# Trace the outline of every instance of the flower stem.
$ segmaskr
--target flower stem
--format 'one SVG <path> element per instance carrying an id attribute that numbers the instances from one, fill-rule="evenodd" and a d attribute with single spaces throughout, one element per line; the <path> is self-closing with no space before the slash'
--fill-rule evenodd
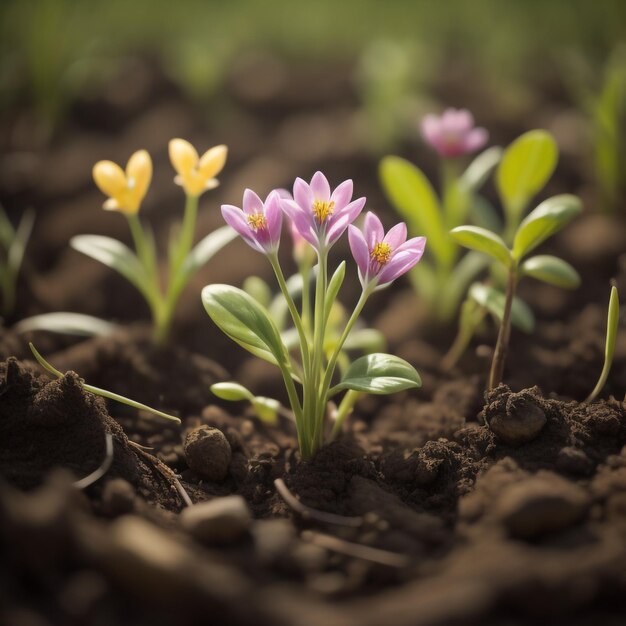
<path id="1" fill-rule="evenodd" d="M 505 362 L 508 350 L 511 327 L 511 309 L 517 286 L 517 267 L 510 267 L 507 279 L 504 311 L 494 352 L 488 385 L 488 391 L 499 385 L 502 380 Z"/>

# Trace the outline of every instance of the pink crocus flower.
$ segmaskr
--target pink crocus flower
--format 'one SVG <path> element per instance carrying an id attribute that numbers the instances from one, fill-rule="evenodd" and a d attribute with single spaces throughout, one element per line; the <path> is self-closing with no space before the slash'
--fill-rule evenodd
<path id="1" fill-rule="evenodd" d="M 423 254 L 426 242 L 426 237 L 417 237 L 407 240 L 407 226 L 403 223 L 397 224 L 385 234 L 383 226 L 379 218 L 373 212 L 367 212 L 365 219 L 363 231 L 359 230 L 356 226 L 350 225 L 348 233 L 351 251 L 358 266 L 359 278 L 364 288 L 375 280 L 378 287 L 391 282 L 411 269 L 418 263 Z"/>
<path id="2" fill-rule="evenodd" d="M 275 191 L 271 191 L 264 203 L 257 194 L 249 189 L 245 189 L 243 197 L 243 208 L 241 209 L 235 206 L 226 204 L 221 207 L 222 214 L 225 220 L 252 248 L 265 254 L 275 252 L 279 246 L 282 224 L 282 214 L 279 194 Z"/>
<path id="3" fill-rule="evenodd" d="M 281 207 L 300 235 L 317 250 L 330 247 L 345 231 L 349 225 L 361 212 L 365 204 L 364 196 L 352 201 L 353 185 L 352 180 L 347 180 L 342 183 L 331 192 L 328 180 L 322 173 L 317 171 L 309 184 L 299 177 L 295 181 L 293 191 L 293 199 L 285 198 L 281 200 Z"/>
<path id="4" fill-rule="evenodd" d="M 421 123 L 422 136 L 442 157 L 453 158 L 474 152 L 484 146 L 488 139 L 488 131 L 484 128 L 475 126 L 474 118 L 471 112 L 465 109 L 447 108 L 441 116 L 430 114 L 425 116 Z"/>

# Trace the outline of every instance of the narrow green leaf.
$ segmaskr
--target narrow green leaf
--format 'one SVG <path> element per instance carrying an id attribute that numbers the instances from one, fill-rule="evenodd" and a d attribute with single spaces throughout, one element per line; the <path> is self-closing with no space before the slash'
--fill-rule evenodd
<path id="1" fill-rule="evenodd" d="M 430 183 L 422 171 L 406 160 L 396 156 L 387 156 L 381 160 L 379 171 L 381 182 L 387 196 L 401 217 L 405 219 L 412 233 L 416 235 L 424 235 L 428 238 L 429 248 L 441 264 L 446 265 L 453 263 L 455 253 L 455 249 L 450 240 L 444 224 L 438 199 Z"/>
<path id="2" fill-rule="evenodd" d="M 520 270 L 522 274 L 559 287 L 569 289 L 575 289 L 579 287 L 581 280 L 577 271 L 568 263 L 561 259 L 551 255 L 538 255 L 527 259 L 521 265 Z"/>
<path id="3" fill-rule="evenodd" d="M 505 304 L 505 294 L 501 291 L 491 286 L 480 283 L 474 283 L 471 287 L 468 294 L 470 298 L 484 308 L 501 323 L 503 317 Z M 529 334 L 534 330 L 535 324 L 535 320 L 533 312 L 524 301 L 517 297 L 513 299 L 511 310 L 511 323 L 517 328 Z"/>
<path id="4" fill-rule="evenodd" d="M 246 387 L 234 382 L 224 382 L 222 383 L 217 383 L 210 386 L 211 392 L 216 396 L 224 400 L 231 401 L 252 400 L 254 396 Z"/>
<path id="5" fill-rule="evenodd" d="M 483 228 L 472 226 L 461 226 L 450 231 L 452 238 L 461 245 L 467 248 L 482 252 L 497 260 L 506 267 L 510 267 L 511 263 L 511 253 L 502 239 L 494 233 Z"/>
<path id="6" fill-rule="evenodd" d="M 345 278 L 346 266 L 346 262 L 342 261 L 333 274 L 329 282 L 326 294 L 324 315 L 327 321 L 329 317 L 334 303 Z"/>
<path id="7" fill-rule="evenodd" d="M 330 391 L 330 395 L 342 390 L 352 390 L 375 394 L 389 394 L 412 388 L 421 387 L 421 379 L 415 369 L 406 361 L 395 356 L 381 353 L 374 353 L 355 360 L 349 367 L 342 381 Z"/>
<path id="8" fill-rule="evenodd" d="M 619 321 L 619 314 L 620 308 L 618 291 L 616 287 L 612 285 L 608 309 L 604 364 L 601 374 L 597 383 L 590 395 L 586 398 L 585 402 L 591 402 L 600 392 L 606 383 L 612 365 L 617 338 Z"/>
<path id="9" fill-rule="evenodd" d="M 15 230 L 2 205 L 0 205 L 0 243 L 6 252 L 8 251 L 15 237 Z"/>
<path id="10" fill-rule="evenodd" d="M 205 287 L 202 291 L 202 301 L 206 311 L 216 324 L 225 334 L 256 355 L 270 353 L 279 364 L 286 364 L 286 351 L 282 343 L 278 329 L 269 316 L 266 310 L 249 295 L 242 290 L 229 285 L 219 284 L 213 284 Z"/>
<path id="11" fill-rule="evenodd" d="M 70 245 L 76 250 L 102 263 L 118 272 L 123 276 L 143 293 L 147 293 L 147 277 L 144 269 L 136 255 L 124 244 L 112 238 L 98 235 L 77 235 L 70 240 Z"/>
<path id="12" fill-rule="evenodd" d="M 22 320 L 15 325 L 14 330 L 19 333 L 23 333 L 35 331 L 46 331 L 64 334 L 87 337 L 92 336 L 106 336 L 112 334 L 118 327 L 117 325 L 93 316 L 69 312 L 56 312 L 33 316 Z"/>
<path id="13" fill-rule="evenodd" d="M 543 130 L 531 130 L 518 137 L 505 151 L 496 174 L 496 181 L 499 194 L 504 207 L 509 219 L 518 220 L 528 203 L 545 185 L 551 176 L 556 166 L 558 158 L 558 147 L 553 137 L 547 132 Z"/>
<path id="14" fill-rule="evenodd" d="M 278 413 L 281 407 L 280 402 L 272 398 L 261 396 L 256 396 L 251 399 L 251 401 L 257 416 L 261 421 L 274 426 L 278 420 Z"/>
<path id="15" fill-rule="evenodd" d="M 30 210 L 24 213 L 19 223 L 13 240 L 10 245 L 8 250 L 7 261 L 9 270 L 13 276 L 17 276 L 21 267 L 27 244 L 30 238 L 34 224 L 35 219 L 35 215 L 34 211 Z"/>
<path id="16" fill-rule="evenodd" d="M 212 257 L 229 243 L 237 237 L 237 233 L 229 226 L 223 226 L 214 231 L 199 241 L 193 249 L 189 252 L 182 265 L 181 272 L 184 276 L 189 277 L 208 262 Z"/>
<path id="17" fill-rule="evenodd" d="M 459 186 L 468 192 L 475 193 L 486 181 L 493 170 L 499 163 L 503 154 L 503 150 L 498 146 L 494 146 L 484 151 L 474 158 L 459 180 Z"/>
<path id="18" fill-rule="evenodd" d="M 561 229 L 582 211 L 582 204 L 579 198 L 570 194 L 561 194 L 547 199 L 537 206 L 521 223 L 515 235 L 513 246 L 513 256 L 515 260 L 519 261 L 527 254 Z"/>
<path id="19" fill-rule="evenodd" d="M 82 382 L 82 387 L 87 391 L 94 394 L 150 413 L 163 418 L 180 424 L 181 420 L 179 418 L 163 412 L 115 393 Z M 55 368 L 43 358 L 43 357 L 36 349 L 32 343 L 28 344 L 35 358 L 44 369 L 58 378 L 62 378 L 64 374 Z"/>

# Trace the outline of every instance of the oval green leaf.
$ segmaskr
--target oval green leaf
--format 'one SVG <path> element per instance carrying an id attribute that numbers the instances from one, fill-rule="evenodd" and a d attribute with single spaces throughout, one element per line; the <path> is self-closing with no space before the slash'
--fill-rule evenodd
<path id="1" fill-rule="evenodd" d="M 437 196 L 430 183 L 421 170 L 406 160 L 395 156 L 387 156 L 381 160 L 379 173 L 383 189 L 400 216 L 406 220 L 410 230 L 415 235 L 425 235 L 428 239 L 429 247 L 439 262 L 445 265 L 454 261 L 455 249 L 450 240 L 442 218 L 442 214 Z"/>
<path id="2" fill-rule="evenodd" d="M 325 319 L 328 320 L 334 303 L 345 278 L 346 262 L 342 261 L 333 274 L 328 284 L 325 306 Z"/>
<path id="3" fill-rule="evenodd" d="M 503 154 L 502 148 L 495 146 L 484 151 L 474 158 L 459 180 L 459 186 L 466 191 L 472 193 L 476 192 L 486 181 L 493 170 L 497 166 L 501 159 Z"/>
<path id="4" fill-rule="evenodd" d="M 214 231 L 199 241 L 193 249 L 189 252 L 182 265 L 181 272 L 185 277 L 189 277 L 196 271 L 206 264 L 210 259 L 226 245 L 238 236 L 236 232 L 229 226 L 223 226 Z"/>
<path id="5" fill-rule="evenodd" d="M 96 317 L 88 315 L 69 312 L 56 312 L 42 314 L 23 319 L 15 325 L 14 330 L 18 333 L 23 333 L 35 331 L 45 331 L 63 334 L 86 337 L 95 336 L 106 336 L 111 334 L 119 328 L 117 325 Z"/>
<path id="6" fill-rule="evenodd" d="M 342 390 L 352 390 L 375 394 L 389 394 L 412 388 L 421 387 L 421 380 L 418 373 L 407 361 L 392 355 L 381 353 L 375 353 L 360 358 L 353 362 L 349 367 L 342 381 L 330 391 L 330 395 Z"/>
<path id="7" fill-rule="evenodd" d="M 549 198 L 538 205 L 521 223 L 515 235 L 513 247 L 513 258 L 519 261 L 527 254 L 561 229 L 582 211 L 582 204 L 579 198 L 570 194 L 563 194 Z"/>
<path id="8" fill-rule="evenodd" d="M 505 294 L 501 291 L 491 286 L 480 283 L 474 283 L 469 290 L 469 297 L 485 309 L 499 321 L 501 322 L 504 314 L 505 298 Z M 511 324 L 526 333 L 532 333 L 535 326 L 535 320 L 533 312 L 524 301 L 517 297 L 513 299 L 511 310 Z"/>
<path id="9" fill-rule="evenodd" d="M 536 255 L 524 261 L 520 268 L 522 274 L 528 276 L 532 277 L 543 282 L 567 289 L 575 289 L 579 287 L 581 280 L 579 274 L 570 264 L 563 260 L 551 255 Z"/>
<path id="10" fill-rule="evenodd" d="M 278 329 L 269 316 L 265 309 L 250 296 L 242 290 L 229 285 L 221 284 L 213 284 L 205 287 L 202 291 L 202 302 L 207 313 L 220 329 L 229 337 L 254 354 L 266 360 L 284 365 L 288 363 L 285 349 L 282 343 Z"/>
<path id="11" fill-rule="evenodd" d="M 506 267 L 510 267 L 511 263 L 511 254 L 505 243 L 499 236 L 492 232 L 483 228 L 475 226 L 460 226 L 450 231 L 452 238 L 461 245 L 467 248 L 479 251 L 484 253 L 499 261 Z"/>
<path id="12" fill-rule="evenodd" d="M 518 220 L 528 203 L 545 185 L 551 176 L 556 166 L 558 158 L 558 147 L 551 134 L 543 130 L 532 130 L 525 133 L 511 143 L 505 151 L 496 173 L 496 183 L 501 200 L 509 219 Z"/>
<path id="13" fill-rule="evenodd" d="M 211 392 L 216 396 L 224 400 L 231 401 L 252 400 L 254 396 L 246 387 L 234 382 L 224 382 L 222 383 L 217 383 L 210 386 Z"/>

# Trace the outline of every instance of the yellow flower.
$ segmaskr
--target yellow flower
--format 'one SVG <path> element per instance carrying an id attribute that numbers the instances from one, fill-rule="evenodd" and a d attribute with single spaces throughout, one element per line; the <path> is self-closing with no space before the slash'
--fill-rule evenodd
<path id="1" fill-rule="evenodd" d="M 220 183 L 215 177 L 224 167 L 228 150 L 225 145 L 218 145 L 205 152 L 202 157 L 198 156 L 196 149 L 188 142 L 182 139 L 172 139 L 169 143 L 169 154 L 172 165 L 178 174 L 174 179 L 175 183 L 183 187 L 187 195 L 194 196 L 199 196 L 205 191 L 217 187 Z"/>
<path id="2" fill-rule="evenodd" d="M 93 177 L 96 184 L 103 193 L 109 197 L 102 207 L 107 210 L 114 210 L 129 214 L 136 214 L 148 190 L 152 176 L 152 162 L 150 156 L 146 150 L 139 150 L 130 157 L 124 172 L 118 164 L 106 160 L 97 162 L 93 168 Z"/>

